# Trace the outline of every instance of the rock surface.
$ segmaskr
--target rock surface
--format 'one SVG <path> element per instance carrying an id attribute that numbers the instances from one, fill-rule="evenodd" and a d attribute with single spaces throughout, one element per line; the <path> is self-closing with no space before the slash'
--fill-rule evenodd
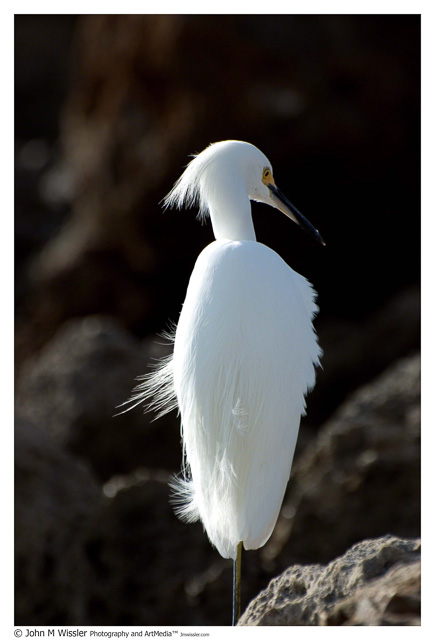
<path id="1" fill-rule="evenodd" d="M 201 525 L 197 523 L 187 526 L 175 517 L 170 501 L 167 474 L 147 472 L 141 476 L 119 478 L 105 486 L 106 493 L 114 488 L 115 494 L 110 502 L 109 525 L 105 538 L 104 555 L 107 568 L 109 599 L 102 603 L 98 617 L 93 617 L 92 624 L 157 625 L 225 624 L 230 622 L 231 598 L 231 563 L 224 561 L 210 545 Z M 116 602 L 116 607 L 111 606 L 111 602 Z"/>
<path id="2" fill-rule="evenodd" d="M 267 589 L 258 595 L 250 604 L 240 620 L 239 625 L 337 625 L 346 624 L 369 625 L 389 624 L 412 625 L 419 624 L 420 607 L 420 541 L 400 539 L 390 536 L 372 540 L 366 540 L 355 545 L 344 555 L 325 566 L 320 565 L 292 566 L 279 577 L 271 581 Z"/>
<path id="3" fill-rule="evenodd" d="M 389 533 L 407 537 L 418 537 L 420 530 L 420 356 L 416 354 L 394 364 L 381 376 L 351 395 L 320 432 L 317 438 L 310 442 L 294 465 L 288 492 L 279 521 L 269 544 L 261 553 L 270 559 L 276 556 L 288 566 L 295 563 L 327 562 L 341 554 L 357 541 Z"/>
<path id="4" fill-rule="evenodd" d="M 16 405 L 20 415 L 38 424 L 67 450 L 88 461 L 99 476 L 105 481 L 115 474 L 123 474 L 142 466 L 178 468 L 180 459 L 179 428 L 174 418 L 154 422 L 152 414 L 145 414 L 141 407 L 115 417 L 117 406 L 128 399 L 139 375 L 145 374 L 155 359 L 167 353 L 165 346 L 149 341 L 144 344 L 134 339 L 112 319 L 100 315 L 67 322 L 38 355 L 28 360 L 17 381 L 16 390 Z"/>
<path id="5" fill-rule="evenodd" d="M 348 626 L 361 625 L 407 625 L 421 625 L 421 562 L 414 562 L 410 564 L 399 564 L 391 569 L 382 577 L 369 582 L 366 586 L 359 588 L 353 595 L 343 599 L 328 612 L 324 612 L 319 623 L 323 625 L 344 625 Z"/>
<path id="6" fill-rule="evenodd" d="M 200 524 L 186 526 L 175 518 L 169 500 L 167 478 L 180 465 L 179 428 L 175 414 L 149 425 L 140 408 L 120 418 L 113 418 L 114 405 L 128 397 L 134 376 L 145 371 L 151 348 L 134 340 L 111 319 L 92 317 L 70 322 L 23 370 L 17 385 L 17 411 L 25 420 L 25 442 L 34 442 L 35 454 L 29 455 L 19 435 L 17 449 L 18 574 L 17 621 L 37 620 L 40 624 L 79 619 L 85 624 L 228 624 L 231 604 L 231 563 L 224 561 L 209 544 Z M 390 533 L 404 537 L 417 537 L 419 530 L 419 356 L 399 361 L 385 374 L 350 397 L 316 438 L 305 437 L 305 447 L 296 462 L 288 495 L 271 541 L 259 551 L 246 554 L 242 600 L 247 603 L 287 566 L 331 561 L 358 540 Z M 58 577 L 70 563 L 75 565 L 70 583 L 71 601 L 60 588 L 54 603 L 46 603 L 46 592 L 31 605 L 31 590 L 42 575 L 29 567 L 43 564 L 48 556 L 52 574 Z M 76 518 L 87 523 L 64 558 L 59 548 L 70 540 L 64 529 L 75 531 L 69 520 Z M 96 474 L 86 491 L 80 492 L 89 472 L 84 470 L 79 478 L 70 469 L 84 469 L 78 457 Z M 337 617 L 359 620 L 350 601 Z M 36 515 L 43 534 L 35 537 L 32 524 Z M 56 486 L 56 502 L 50 496 Z M 39 508 L 49 502 L 51 509 Z"/>
<path id="7" fill-rule="evenodd" d="M 37 625 L 42 624 L 87 624 L 91 615 L 92 603 L 104 588 L 104 571 L 98 560 L 104 532 L 104 500 L 95 478 L 85 466 L 64 452 L 43 430 L 26 421 L 17 418 L 15 436 L 15 624 Z"/>
<path id="8" fill-rule="evenodd" d="M 378 308 L 368 317 L 346 321 L 334 318 L 322 324 L 318 323 L 319 340 L 324 352 L 322 359 L 323 370 L 319 372 L 315 388 L 309 397 L 307 421 L 311 424 L 324 424 L 338 406 L 342 404 L 350 393 L 373 380 L 383 373 L 387 367 L 400 358 L 405 357 L 419 349 L 421 316 L 421 293 L 419 287 L 410 287 L 400 291 Z"/>

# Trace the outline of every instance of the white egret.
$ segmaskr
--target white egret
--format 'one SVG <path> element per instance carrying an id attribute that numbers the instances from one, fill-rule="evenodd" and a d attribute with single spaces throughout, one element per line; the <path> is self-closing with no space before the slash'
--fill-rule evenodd
<path id="1" fill-rule="evenodd" d="M 202 251 L 193 270 L 175 334 L 173 356 L 164 362 L 135 389 L 131 401 L 137 403 L 151 399 L 150 406 L 164 413 L 177 405 L 181 415 L 183 454 L 182 476 L 173 482 L 178 515 L 188 522 L 201 520 L 211 542 L 223 557 L 234 560 L 233 624 L 237 623 L 240 613 L 240 570 L 241 548 L 256 549 L 265 544 L 274 529 L 288 481 L 301 417 L 305 411 L 305 395 L 313 386 L 321 352 L 312 323 L 316 311 L 315 292 L 308 281 L 289 267 L 273 250 L 256 241 L 249 200 L 262 202 L 278 209 L 324 244 L 318 232 L 276 187 L 270 162 L 261 151 L 249 143 L 231 140 L 212 144 L 193 159 L 166 198 L 166 205 L 179 207 L 199 204 L 200 216 L 210 215 L 215 240 Z"/>

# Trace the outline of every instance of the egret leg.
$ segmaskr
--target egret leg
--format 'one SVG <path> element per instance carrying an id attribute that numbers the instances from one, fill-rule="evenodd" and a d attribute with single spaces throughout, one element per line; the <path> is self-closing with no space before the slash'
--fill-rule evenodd
<path id="1" fill-rule="evenodd" d="M 241 600 L 240 596 L 241 590 L 241 568 L 242 546 L 242 542 L 239 542 L 237 546 L 237 554 L 236 558 L 233 562 L 233 601 L 232 622 L 232 626 L 236 626 L 238 621 L 240 617 L 241 610 L 241 606 L 240 604 Z"/>

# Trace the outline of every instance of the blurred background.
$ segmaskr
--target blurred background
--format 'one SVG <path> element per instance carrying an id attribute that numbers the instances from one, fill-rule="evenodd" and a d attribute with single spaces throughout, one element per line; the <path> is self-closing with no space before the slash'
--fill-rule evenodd
<path id="1" fill-rule="evenodd" d="M 196 256 L 213 238 L 211 226 L 197 223 L 194 211 L 162 211 L 160 203 L 193 153 L 222 138 L 246 140 L 259 147 L 271 160 L 278 185 L 326 239 L 326 248 L 319 247 L 284 217 L 253 203 L 257 239 L 275 249 L 294 269 L 309 278 L 317 290 L 320 310 L 316 325 L 325 357 L 302 425 L 292 477 L 276 531 L 265 548 L 244 556 L 243 606 L 291 563 L 328 562 L 359 540 L 388 533 L 404 536 L 419 535 L 420 167 L 420 17 L 415 15 L 203 16 L 155 15 L 17 15 L 15 19 L 15 55 L 16 503 L 16 624 L 227 624 L 230 618 L 231 564 L 211 548 L 199 524 L 187 526 L 175 519 L 168 501 L 167 478 L 181 467 L 179 423 L 175 412 L 156 422 L 139 409 L 114 419 L 115 407 L 128 397 L 137 377 L 171 348 L 157 334 L 177 320 Z"/>

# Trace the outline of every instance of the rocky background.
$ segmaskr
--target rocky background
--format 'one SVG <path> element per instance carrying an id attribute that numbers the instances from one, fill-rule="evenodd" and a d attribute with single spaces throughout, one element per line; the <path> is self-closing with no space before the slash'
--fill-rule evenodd
<path id="1" fill-rule="evenodd" d="M 321 232 L 328 245 L 320 248 L 279 213 L 253 204 L 257 237 L 313 282 L 319 294 L 320 313 L 316 324 L 325 356 L 302 426 L 291 480 L 275 532 L 265 548 L 244 555 L 242 624 L 419 624 L 420 447 L 419 148 L 419 16 L 16 16 L 16 223 L 16 467 L 15 490 L 16 624 L 228 624 L 231 606 L 231 565 L 212 550 L 199 524 L 187 526 L 175 519 L 168 501 L 167 478 L 180 467 L 179 425 L 175 412 L 156 422 L 139 409 L 114 419 L 115 407 L 129 396 L 135 378 L 170 349 L 155 335 L 177 319 L 195 257 L 212 238 L 211 227 L 197 224 L 194 212 L 161 212 L 160 203 L 192 154 L 212 141 L 234 138 L 252 141 L 271 159 L 279 186 Z"/>

